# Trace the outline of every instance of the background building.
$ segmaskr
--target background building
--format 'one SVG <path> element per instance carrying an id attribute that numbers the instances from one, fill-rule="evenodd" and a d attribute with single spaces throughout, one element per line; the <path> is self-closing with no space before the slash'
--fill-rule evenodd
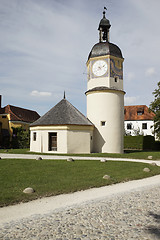
<path id="1" fill-rule="evenodd" d="M 40 117 L 38 113 L 35 111 L 30 110 L 14 106 L 10 105 L 8 105 L 2 108 L 1 105 L 2 100 L 2 96 L 0 94 L 0 146 L 3 146 L 3 143 L 7 140 L 11 140 L 12 138 L 13 132 L 13 128 L 22 127 L 27 130 L 28 128 L 29 130 L 29 125 Z"/>
<path id="2" fill-rule="evenodd" d="M 154 123 L 153 119 L 155 115 L 152 111 L 150 111 L 148 107 L 145 105 L 137 105 L 133 106 L 125 106 L 124 109 L 124 115 L 125 123 L 124 121 L 125 134 L 135 136 L 140 134 L 146 136 L 144 135 L 149 135 L 154 136 Z"/>

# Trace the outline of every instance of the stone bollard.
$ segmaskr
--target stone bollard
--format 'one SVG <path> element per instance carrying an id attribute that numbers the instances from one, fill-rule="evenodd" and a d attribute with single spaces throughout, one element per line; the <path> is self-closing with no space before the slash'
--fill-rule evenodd
<path id="1" fill-rule="evenodd" d="M 76 161 L 72 158 L 68 158 L 67 161 L 69 162 L 73 162 Z"/>
<path id="2" fill-rule="evenodd" d="M 23 190 L 23 193 L 30 194 L 34 193 L 36 191 L 32 188 L 29 187 Z"/>
<path id="3" fill-rule="evenodd" d="M 110 178 L 110 176 L 109 175 L 105 175 L 104 174 L 103 179 L 109 180 Z"/>
<path id="4" fill-rule="evenodd" d="M 143 171 L 146 172 L 150 172 L 150 169 L 148 168 L 144 168 Z"/>
<path id="5" fill-rule="evenodd" d="M 101 159 L 100 162 L 107 162 L 107 160 L 105 159 Z"/>
<path id="6" fill-rule="evenodd" d="M 150 163 L 152 166 L 156 166 L 158 165 L 154 162 Z"/>
<path id="7" fill-rule="evenodd" d="M 42 160 L 42 157 L 36 157 L 36 160 Z"/>

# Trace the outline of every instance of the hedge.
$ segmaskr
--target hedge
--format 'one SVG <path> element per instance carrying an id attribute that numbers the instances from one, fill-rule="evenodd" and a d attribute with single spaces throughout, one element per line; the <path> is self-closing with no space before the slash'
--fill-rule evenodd
<path id="1" fill-rule="evenodd" d="M 156 142 L 153 136 L 144 136 L 141 135 L 137 136 L 124 136 L 124 149 L 130 149 L 147 150 L 160 150 L 160 142 Z"/>

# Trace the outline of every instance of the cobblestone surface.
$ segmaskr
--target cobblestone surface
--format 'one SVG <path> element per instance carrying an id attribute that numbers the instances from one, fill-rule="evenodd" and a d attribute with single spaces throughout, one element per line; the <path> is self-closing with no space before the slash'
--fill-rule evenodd
<path id="1" fill-rule="evenodd" d="M 153 187 L 141 191 L 127 192 L 129 193 L 114 196 L 79 205 L 77 205 L 64 209 L 60 209 L 44 215 L 35 215 L 29 218 L 18 221 L 13 221 L 0 227 L 0 239 L 8 240 L 12 239 L 43 240 L 53 239 L 58 240 L 73 240 L 71 239 L 80 240 L 130 240 L 134 239 L 139 240 L 144 240 L 160 239 L 160 187 Z"/>

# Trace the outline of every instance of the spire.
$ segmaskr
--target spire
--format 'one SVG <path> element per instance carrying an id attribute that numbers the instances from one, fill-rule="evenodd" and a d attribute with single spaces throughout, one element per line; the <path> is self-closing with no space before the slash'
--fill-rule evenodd
<path id="1" fill-rule="evenodd" d="M 65 92 L 64 90 L 64 99 L 66 99 Z"/>
<path id="2" fill-rule="evenodd" d="M 99 42 L 105 42 L 109 41 L 109 30 L 111 26 L 109 21 L 110 20 L 106 19 L 105 15 L 107 8 L 105 7 L 104 6 L 103 17 L 100 22 L 99 25 L 98 29 L 99 31 Z"/>

